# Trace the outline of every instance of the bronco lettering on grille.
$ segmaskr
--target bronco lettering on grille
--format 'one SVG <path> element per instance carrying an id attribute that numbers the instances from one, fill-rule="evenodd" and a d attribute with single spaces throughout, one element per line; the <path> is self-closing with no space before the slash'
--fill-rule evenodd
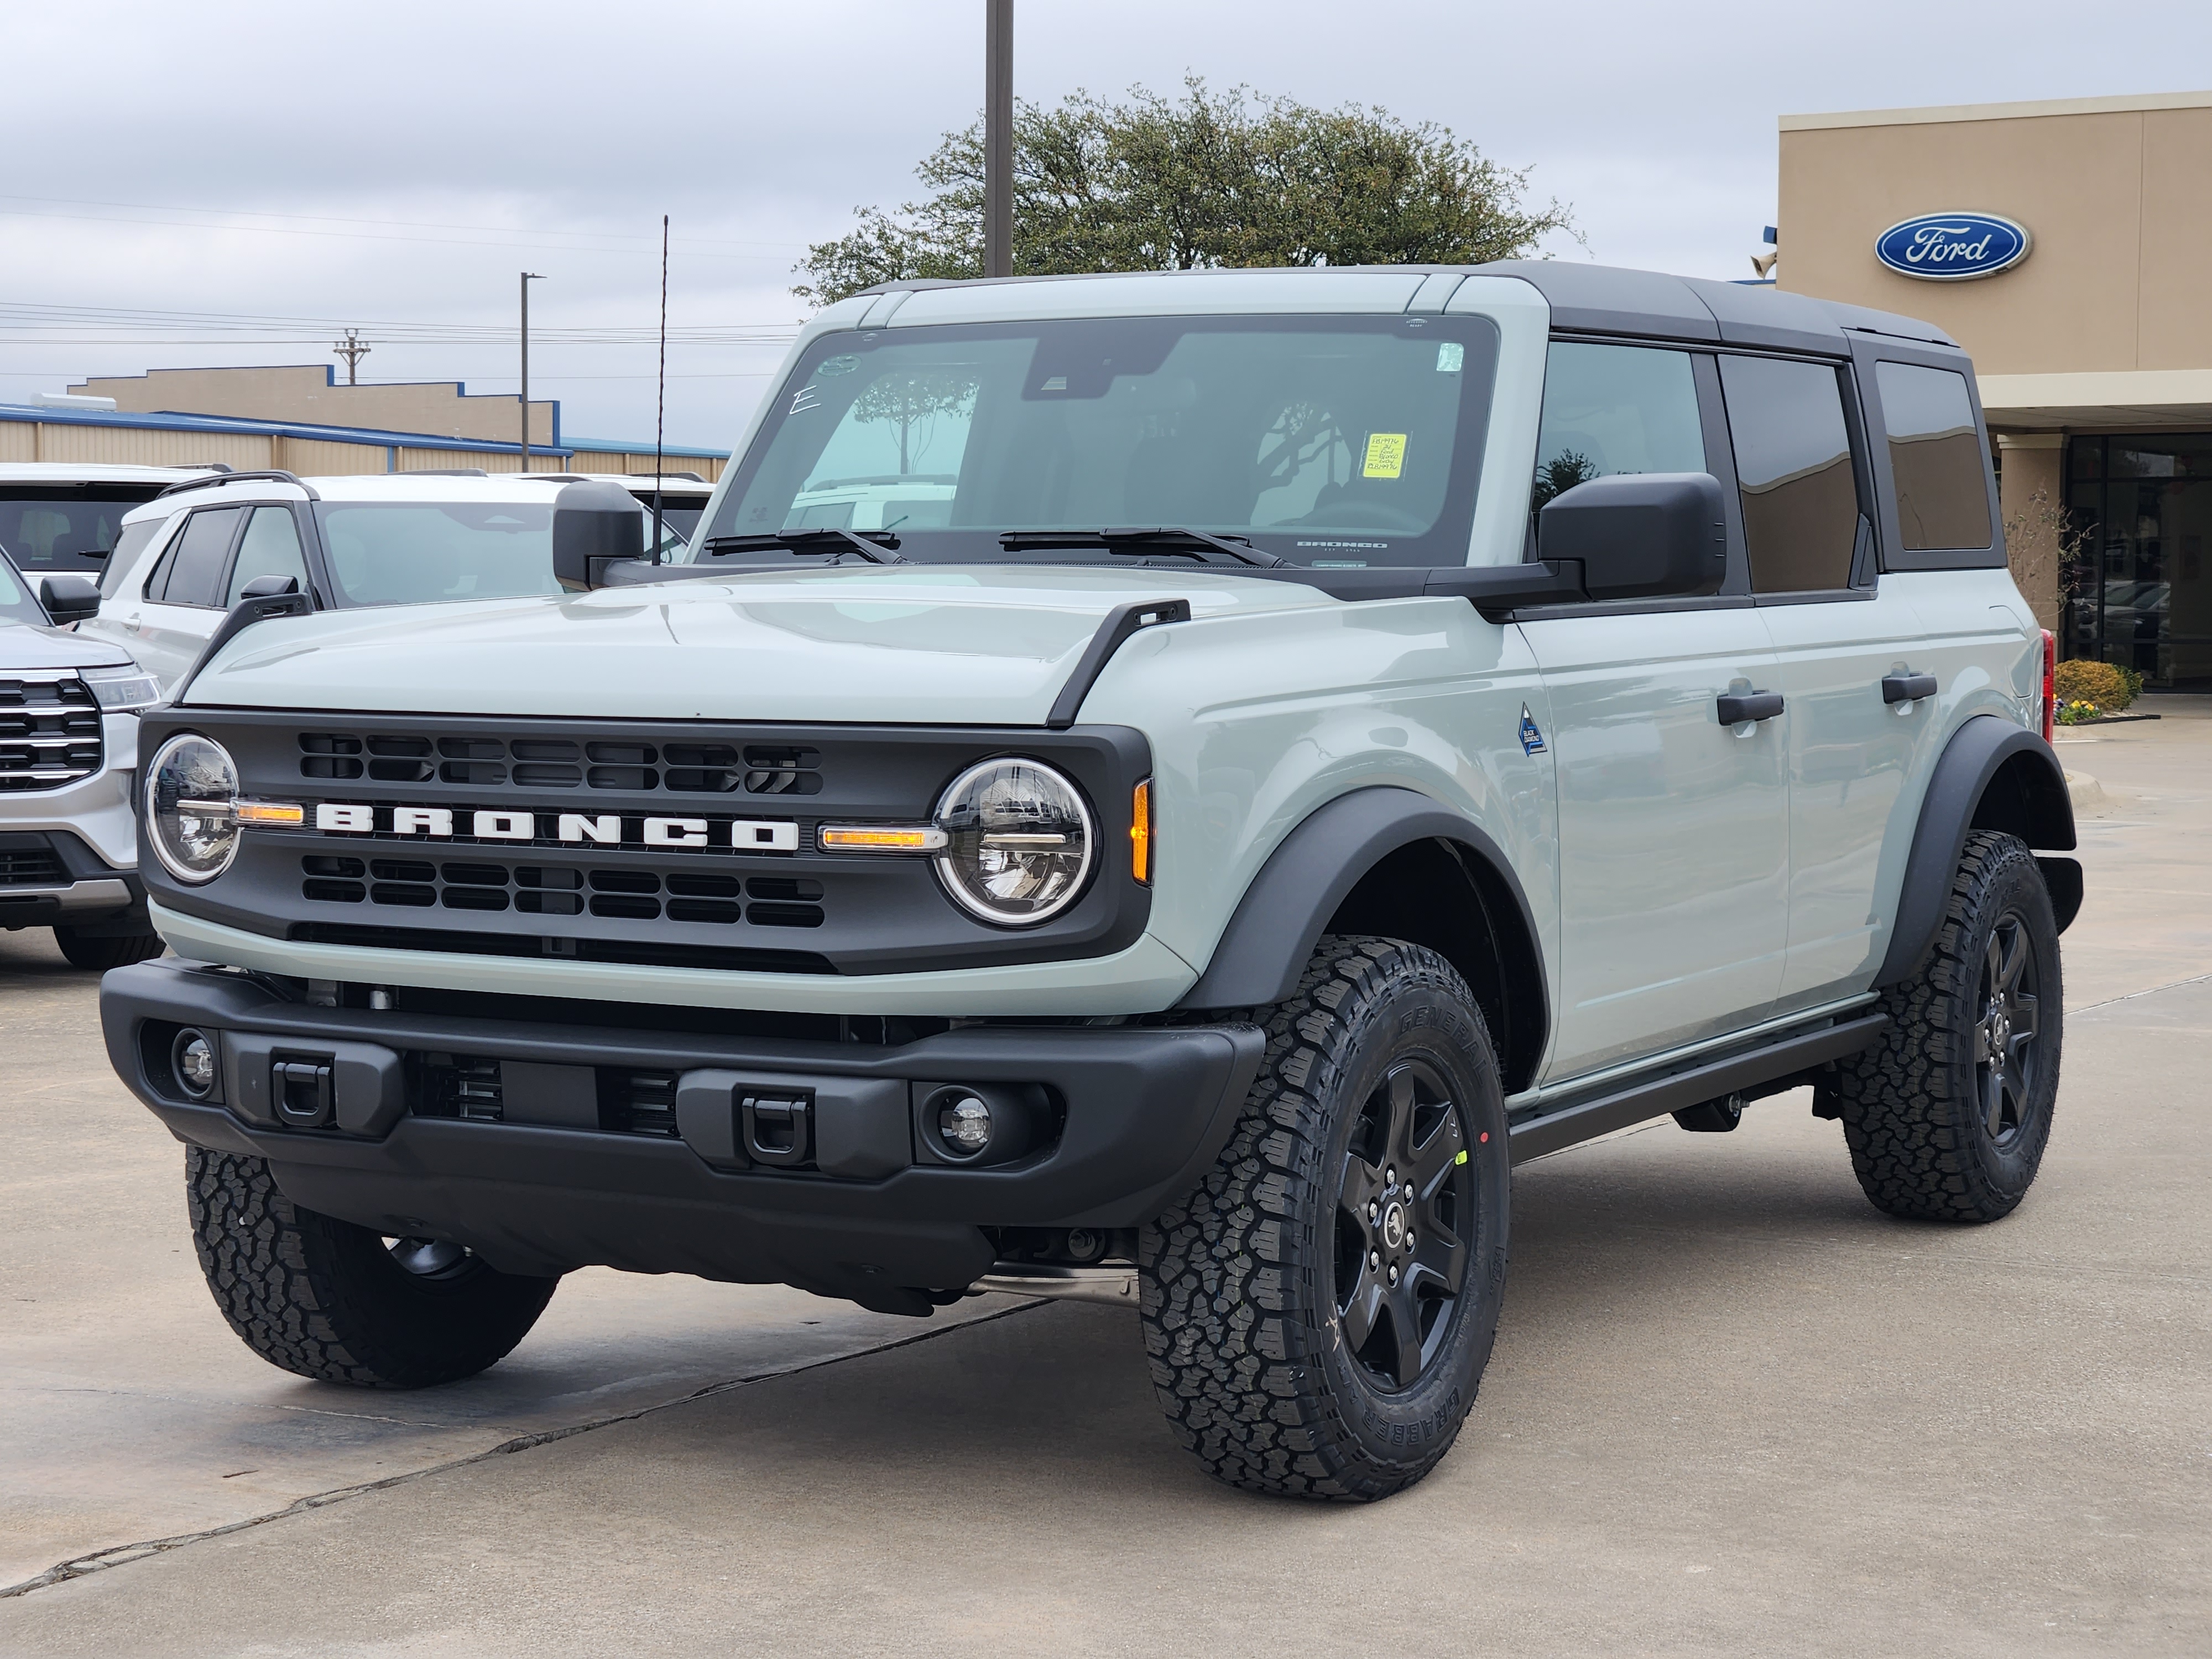
<path id="1" fill-rule="evenodd" d="M 795 821 L 744 820 L 717 821 L 699 817 L 374 805 L 370 804 L 326 802 L 315 807 L 314 828 L 327 834 L 382 835 L 431 840 L 530 841 L 550 840 L 562 843 L 611 845 L 634 841 L 655 848 L 793 852 L 799 848 L 799 826 Z"/>

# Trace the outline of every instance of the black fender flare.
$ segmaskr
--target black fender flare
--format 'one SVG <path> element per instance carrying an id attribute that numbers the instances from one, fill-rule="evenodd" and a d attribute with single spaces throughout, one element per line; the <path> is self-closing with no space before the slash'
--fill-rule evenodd
<path id="1" fill-rule="evenodd" d="M 1954 872 L 1968 835 L 1977 828 L 2001 828 L 2019 835 L 2033 848 L 2069 851 L 2077 846 L 2072 810 L 2063 768 L 2051 746 L 2039 734 L 1991 714 L 1968 718 L 1951 738 L 1936 762 L 1914 833 L 1887 954 L 1872 985 L 1878 990 L 1899 983 L 1918 973 L 1936 939 Z M 2083 888 L 2078 863 L 2068 859 L 2041 859 L 2062 931 L 2079 909 Z"/>
<path id="2" fill-rule="evenodd" d="M 1178 1003 L 1179 1008 L 1238 1008 L 1269 1006 L 1291 997 L 1326 925 L 1362 878 L 1389 854 L 1419 841 L 1438 841 L 1455 845 L 1462 860 L 1478 860 L 1512 903 L 1536 969 L 1534 985 L 1516 988 L 1537 998 L 1539 1032 L 1548 1029 L 1548 998 L 1534 914 L 1510 861 L 1494 841 L 1470 819 L 1413 789 L 1376 785 L 1339 796 L 1316 809 L 1291 831 L 1267 860 L 1237 904 L 1201 976 Z"/>

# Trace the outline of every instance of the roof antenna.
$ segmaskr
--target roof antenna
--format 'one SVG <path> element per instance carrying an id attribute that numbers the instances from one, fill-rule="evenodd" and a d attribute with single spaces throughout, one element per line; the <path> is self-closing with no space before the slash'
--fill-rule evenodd
<path id="1" fill-rule="evenodd" d="M 662 487 L 665 416 L 669 217 L 664 214 L 661 275 L 653 507 L 653 563 L 662 562 Z"/>
<path id="2" fill-rule="evenodd" d="M 348 386 L 357 385 L 356 371 L 359 359 L 370 354 L 372 348 L 360 343 L 356 329 L 349 327 L 345 330 L 345 339 L 333 345 L 334 354 L 343 358 L 348 367 Z"/>

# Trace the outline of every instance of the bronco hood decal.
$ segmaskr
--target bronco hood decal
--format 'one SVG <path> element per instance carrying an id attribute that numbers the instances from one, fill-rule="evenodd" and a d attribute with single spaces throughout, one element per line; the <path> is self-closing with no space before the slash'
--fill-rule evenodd
<path id="1" fill-rule="evenodd" d="M 896 567 L 751 575 L 606 590 L 575 597 L 332 611 L 259 623 L 229 642 L 190 687 L 190 705 L 579 717 L 1042 725 L 1105 617 L 1128 602 L 1182 598 L 1197 621 L 1240 612 L 1328 606 L 1335 601 L 1299 584 L 1156 568 L 1104 570 L 1081 567 Z"/>

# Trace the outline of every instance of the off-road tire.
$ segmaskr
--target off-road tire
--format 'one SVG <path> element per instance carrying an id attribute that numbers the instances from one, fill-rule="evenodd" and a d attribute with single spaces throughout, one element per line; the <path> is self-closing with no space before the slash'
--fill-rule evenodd
<path id="1" fill-rule="evenodd" d="M 52 929 L 58 947 L 72 965 L 80 969 L 102 971 L 158 957 L 167 948 L 164 940 L 157 934 L 106 937 L 89 936 L 70 927 L 57 926 Z"/>
<path id="2" fill-rule="evenodd" d="M 1481 1013 L 1461 977 L 1437 952 L 1387 939 L 1324 937 L 1291 999 L 1267 1012 L 1266 1058 L 1234 1131 L 1211 1173 L 1139 1234 L 1141 1317 L 1155 1390 L 1178 1438 L 1220 1480 L 1276 1495 L 1358 1500 L 1382 1498 L 1420 1480 L 1445 1455 L 1473 1402 L 1493 1342 L 1506 1269 L 1510 1175 L 1504 1113 L 1495 1052 Z M 1464 1161 L 1438 1149 L 1446 1130 L 1432 1126 L 1417 1174 L 1425 1195 L 1431 1166 L 1446 1165 L 1455 1210 L 1416 1209 L 1431 1250 L 1455 1239 L 1464 1252 L 1459 1293 L 1430 1316 L 1413 1387 L 1388 1387 L 1351 1346 L 1338 1286 L 1346 1278 L 1356 1304 L 1364 1268 L 1343 1262 L 1353 1142 L 1372 1150 L 1376 1104 L 1409 1066 L 1445 1087 Z M 1455 1227 L 1429 1228 L 1429 1217 L 1456 1215 Z M 1369 1340 L 1381 1330 L 1369 1303 Z"/>
<path id="3" fill-rule="evenodd" d="M 533 1326 L 559 1281 L 501 1273 L 471 1255 L 432 1274 L 410 1272 L 377 1232 L 294 1206 L 276 1188 L 265 1159 L 187 1147 L 188 1201 L 197 1252 L 207 1283 L 225 1318 L 246 1344 L 273 1364 L 310 1379 L 359 1387 L 403 1389 L 453 1382 L 481 1372 L 507 1354 Z"/>
<path id="4" fill-rule="evenodd" d="M 1839 1063 L 1833 1091 L 1857 1180 L 1875 1207 L 1897 1217 L 1987 1223 L 2009 1214 L 2035 1179 L 2051 1130 L 2063 1036 L 2063 995 L 2057 933 L 2052 908 L 2036 860 L 2022 842 L 2008 835 L 1976 831 L 1966 842 L 1932 951 L 1917 975 L 1885 992 L 1881 1006 L 1891 1022 L 1877 1045 Z M 2036 1028 L 2027 1084 L 2000 1134 L 1991 1133 L 1981 1091 L 1979 1036 L 1990 1007 L 1984 982 L 1993 933 L 2008 924 L 2032 954 Z"/>

